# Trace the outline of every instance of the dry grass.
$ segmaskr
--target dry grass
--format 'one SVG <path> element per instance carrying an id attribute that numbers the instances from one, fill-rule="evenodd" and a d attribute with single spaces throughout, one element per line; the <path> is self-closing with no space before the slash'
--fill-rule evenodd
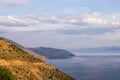
<path id="1" fill-rule="evenodd" d="M 5 50 L 9 50 L 11 48 L 9 48 L 11 44 L 11 43 L 5 41 L 0 39 L 0 47 Z"/>
<path id="2" fill-rule="evenodd" d="M 2 59 L 0 61 L 0 66 L 5 66 L 11 70 L 9 71 L 12 71 L 14 75 L 17 75 L 18 79 L 19 80 L 73 80 L 73 79 L 69 77 L 65 74 L 61 72 L 52 66 L 50 65 L 44 64 L 46 63 L 39 62 L 35 62 L 35 63 L 23 61 L 15 60 L 11 60 L 7 61 Z"/>
<path id="3" fill-rule="evenodd" d="M 18 80 L 74 80 L 74 79 L 63 73 L 57 69 L 50 65 L 44 63 L 42 60 L 38 59 L 32 55 L 29 54 L 18 48 L 14 45 L 0 38 L 0 66 L 4 66 L 8 68 L 12 73 L 18 77 Z"/>

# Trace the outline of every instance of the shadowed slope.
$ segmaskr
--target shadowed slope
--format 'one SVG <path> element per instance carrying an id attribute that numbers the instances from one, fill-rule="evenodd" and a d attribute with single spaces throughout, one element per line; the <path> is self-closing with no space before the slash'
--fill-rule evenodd
<path id="1" fill-rule="evenodd" d="M 75 55 L 70 52 L 66 50 L 53 48 L 41 47 L 37 47 L 39 48 L 28 48 L 31 50 L 37 53 L 38 54 L 42 55 L 48 58 L 49 59 L 64 59 L 69 58 L 75 56 Z"/>

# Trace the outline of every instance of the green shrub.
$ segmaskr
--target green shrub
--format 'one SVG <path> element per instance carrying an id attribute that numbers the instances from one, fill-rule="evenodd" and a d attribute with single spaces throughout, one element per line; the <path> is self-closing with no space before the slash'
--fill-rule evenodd
<path id="1" fill-rule="evenodd" d="M 0 66 L 0 80 L 17 80 L 17 77 L 15 75 L 14 76 L 10 70 L 3 66 Z"/>

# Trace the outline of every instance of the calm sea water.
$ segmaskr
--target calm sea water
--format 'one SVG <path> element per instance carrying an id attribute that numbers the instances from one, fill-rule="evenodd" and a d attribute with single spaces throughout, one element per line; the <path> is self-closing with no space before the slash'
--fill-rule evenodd
<path id="1" fill-rule="evenodd" d="M 54 65 L 56 67 L 62 71 L 68 74 L 73 77 L 77 80 L 120 80 L 120 56 L 76 56 L 78 57 L 74 57 L 69 59 L 56 59 L 47 61 L 46 63 Z"/>

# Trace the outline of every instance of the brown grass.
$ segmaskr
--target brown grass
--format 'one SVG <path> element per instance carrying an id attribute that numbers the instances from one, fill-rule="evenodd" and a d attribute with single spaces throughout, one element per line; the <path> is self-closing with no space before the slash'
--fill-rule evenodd
<path id="1" fill-rule="evenodd" d="M 32 55 L 31 55 L 24 51 L 18 48 L 14 45 L 0 38 L 0 66 L 4 66 L 8 68 L 12 73 L 18 77 L 18 80 L 75 80 L 64 73 L 60 71 L 52 66 L 44 63 L 42 60 L 38 59 Z"/>

